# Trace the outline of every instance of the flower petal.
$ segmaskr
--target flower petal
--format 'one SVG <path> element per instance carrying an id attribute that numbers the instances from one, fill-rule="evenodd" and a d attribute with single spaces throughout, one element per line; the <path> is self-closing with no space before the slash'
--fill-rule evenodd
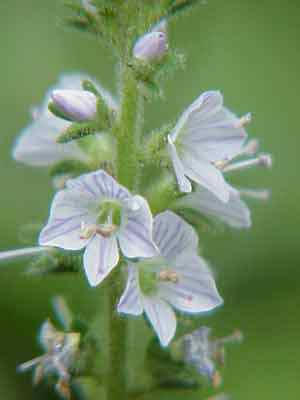
<path id="1" fill-rule="evenodd" d="M 144 296 L 143 300 L 145 312 L 157 335 L 159 339 L 162 346 L 167 346 L 173 338 L 175 334 L 176 330 L 176 317 L 174 312 L 170 306 L 164 301 L 157 297 Z"/>
<path id="2" fill-rule="evenodd" d="M 229 186 L 224 179 L 222 174 L 215 166 L 208 162 L 198 157 L 191 151 L 182 154 L 182 163 L 184 167 L 185 174 L 192 180 L 201 185 L 213 193 L 222 201 L 227 202 L 229 199 Z"/>
<path id="3" fill-rule="evenodd" d="M 58 144 L 56 140 L 60 133 L 70 125 L 69 123 L 54 116 L 47 111 L 41 115 L 23 130 L 17 140 L 13 149 L 13 158 L 17 161 L 34 166 L 44 166 L 51 165 L 63 160 L 70 159 L 78 159 L 82 161 L 86 161 L 86 157 L 76 143 Z"/>
<path id="4" fill-rule="evenodd" d="M 197 187 L 195 192 L 188 194 L 177 201 L 178 206 L 194 209 L 210 217 L 218 218 L 219 219 L 230 226 L 236 228 L 249 228 L 251 225 L 251 221 L 250 212 L 245 202 L 240 199 L 239 191 L 231 190 L 229 199 L 227 203 L 225 203 L 218 198 L 213 194 L 204 188 Z"/>
<path id="5" fill-rule="evenodd" d="M 118 237 L 121 249 L 124 255 L 129 258 L 142 257 L 152 257 L 158 255 L 158 250 L 152 239 L 152 223 L 153 225 L 152 215 L 147 201 L 142 196 L 134 196 L 135 203 L 139 203 L 139 208 L 135 207 L 128 210 L 127 220 L 121 228 Z"/>
<path id="6" fill-rule="evenodd" d="M 138 277 L 138 272 L 135 266 L 128 264 L 128 278 L 126 288 L 122 295 L 118 305 L 118 312 L 123 313 L 135 315 L 141 315 L 143 312 L 143 308 L 142 297 L 139 286 Z"/>
<path id="7" fill-rule="evenodd" d="M 174 170 L 179 188 L 181 192 L 190 192 L 192 191 L 192 187 L 190 182 L 185 176 L 184 169 L 182 164 L 177 154 L 176 148 L 175 147 L 169 135 L 168 138 L 168 148 L 171 159 L 173 164 Z"/>
<path id="8" fill-rule="evenodd" d="M 238 118 L 230 111 L 223 106 L 223 97 L 221 93 L 217 91 L 208 91 L 199 96 L 188 108 L 183 114 L 171 135 L 173 140 L 178 139 L 180 143 L 193 149 L 197 156 L 208 161 L 216 161 L 226 159 L 230 159 L 239 153 L 247 137 L 245 130 L 240 126 Z"/>
<path id="9" fill-rule="evenodd" d="M 84 248 L 89 239 L 82 239 L 80 236 L 82 222 L 89 224 L 94 224 L 96 220 L 96 214 L 94 210 L 95 206 L 95 200 L 90 196 L 88 192 L 81 193 L 80 191 L 64 189 L 56 194 L 52 203 L 49 220 L 47 224 L 40 233 L 39 244 L 43 246 L 54 246 L 63 248 L 69 250 L 78 250 Z"/>
<path id="10" fill-rule="evenodd" d="M 194 229 L 180 217 L 170 211 L 165 211 L 155 217 L 154 221 L 153 238 L 160 251 L 163 256 L 170 260 L 174 259 L 183 252 L 190 252 L 196 254 L 198 249 L 198 237 Z"/>
<path id="11" fill-rule="evenodd" d="M 85 193 L 89 192 L 91 196 L 101 201 L 101 197 L 107 199 L 107 198 L 120 200 L 121 202 L 126 201 L 130 198 L 130 194 L 128 190 L 124 187 L 119 184 L 114 178 L 103 170 L 99 170 L 91 173 L 87 173 L 82 175 L 77 178 L 70 180 L 66 183 L 67 188 L 74 190 L 75 189 Z"/>
<path id="12" fill-rule="evenodd" d="M 223 303 L 223 301 L 217 290 L 214 279 L 206 263 L 201 257 L 184 253 L 176 261 L 176 266 L 172 269 L 178 274 L 178 282 L 175 283 L 171 282 L 160 282 L 159 287 L 159 295 L 179 310 L 190 313 L 208 312 L 212 310 Z"/>
<path id="13" fill-rule="evenodd" d="M 96 286 L 103 281 L 106 277 L 118 263 L 119 259 L 119 253 L 116 239 L 114 237 L 108 238 L 101 237 L 100 235 L 95 235 L 91 241 L 88 244 L 84 253 L 83 259 L 85 272 L 89 282 L 90 286 Z"/>

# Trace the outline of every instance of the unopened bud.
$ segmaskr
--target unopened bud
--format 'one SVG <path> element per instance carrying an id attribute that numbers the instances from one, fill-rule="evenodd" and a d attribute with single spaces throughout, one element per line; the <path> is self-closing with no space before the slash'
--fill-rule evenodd
<path id="1" fill-rule="evenodd" d="M 149 62 L 162 58 L 166 53 L 168 49 L 167 36 L 164 32 L 159 32 L 155 31 L 146 34 L 139 39 L 136 43 L 133 49 L 133 56 L 138 59 Z"/>
<path id="2" fill-rule="evenodd" d="M 50 109 L 54 107 L 60 115 L 65 118 L 72 121 L 79 121 L 92 120 L 96 116 L 97 110 L 97 97 L 92 93 L 88 91 L 82 90 L 56 90 L 52 92 L 51 98 L 53 103 L 49 105 Z"/>
<path id="3" fill-rule="evenodd" d="M 152 27 L 151 32 L 163 32 L 163 33 L 167 34 L 167 30 L 168 26 L 167 21 L 166 19 L 162 19 L 161 21 L 156 24 Z"/>

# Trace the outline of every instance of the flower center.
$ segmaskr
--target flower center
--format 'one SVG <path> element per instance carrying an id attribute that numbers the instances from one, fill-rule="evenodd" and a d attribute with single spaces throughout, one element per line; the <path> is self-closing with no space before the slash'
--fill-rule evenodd
<path id="1" fill-rule="evenodd" d="M 138 263 L 139 272 L 139 281 L 142 292 L 147 295 L 152 294 L 156 291 L 160 282 L 166 282 L 174 284 L 178 284 L 179 277 L 176 271 L 172 270 L 166 265 L 166 261 L 160 257 L 150 259 L 146 259 Z"/>
<path id="2" fill-rule="evenodd" d="M 83 222 L 81 224 L 80 238 L 83 239 L 89 239 L 96 234 L 98 234 L 104 237 L 110 237 L 118 228 L 116 225 L 107 223 L 108 224 L 95 225 L 97 224 L 88 225 Z"/>
<path id="3" fill-rule="evenodd" d="M 104 200 L 100 205 L 97 219 L 97 223 L 100 225 L 107 224 L 112 224 L 118 227 L 121 225 L 122 219 L 122 207 L 120 203 L 114 200 Z"/>

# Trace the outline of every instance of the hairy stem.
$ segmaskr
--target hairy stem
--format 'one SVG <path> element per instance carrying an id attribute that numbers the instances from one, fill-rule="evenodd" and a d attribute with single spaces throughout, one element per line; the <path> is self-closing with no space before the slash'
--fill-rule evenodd
<path id="1" fill-rule="evenodd" d="M 122 65 L 121 70 L 121 91 L 122 95 L 120 116 L 117 133 L 118 163 L 117 167 L 118 181 L 130 190 L 136 190 L 138 183 L 138 148 L 140 140 L 140 136 L 142 115 L 142 100 L 139 94 L 136 80 L 134 78 L 131 68 L 126 65 Z"/>
<path id="2" fill-rule="evenodd" d="M 142 116 L 141 107 L 142 105 L 138 90 L 137 84 L 129 67 L 124 63 L 121 68 L 121 91 L 122 95 L 119 121 L 115 133 L 117 140 L 118 157 L 117 172 L 117 178 L 120 184 L 125 186 L 132 191 L 136 191 L 138 186 L 138 149 L 140 140 Z M 109 364 L 107 384 L 107 392 L 108 400 L 118 400 L 122 399 L 126 400 L 127 395 L 126 374 L 126 356 L 127 334 L 127 321 L 116 314 L 116 304 L 121 294 L 118 288 L 123 279 L 122 268 L 124 266 L 119 264 L 113 275 L 109 287 Z"/>
<path id="3" fill-rule="evenodd" d="M 108 347 L 109 353 L 107 381 L 107 400 L 117 400 L 122 399 L 126 400 L 127 396 L 126 377 L 125 373 L 126 371 L 126 357 L 127 331 L 126 320 L 119 316 L 116 311 L 117 300 L 120 296 L 119 289 L 120 285 L 116 284 L 120 278 L 121 273 L 120 264 L 112 275 L 108 287 L 108 292 L 107 292 L 109 304 L 108 316 L 109 320 L 108 329 L 109 329 L 108 340 Z"/>

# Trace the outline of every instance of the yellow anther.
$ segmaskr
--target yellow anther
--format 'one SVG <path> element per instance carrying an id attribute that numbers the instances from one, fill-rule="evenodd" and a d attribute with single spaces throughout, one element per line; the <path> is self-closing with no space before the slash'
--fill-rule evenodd
<path id="1" fill-rule="evenodd" d="M 159 274 L 159 280 L 167 282 L 177 283 L 179 278 L 177 273 L 175 271 L 165 270 L 161 270 Z"/>
<path id="2" fill-rule="evenodd" d="M 93 225 L 86 225 L 83 221 L 81 224 L 80 238 L 83 239 L 89 239 L 96 234 L 98 234 L 105 238 L 109 237 L 115 232 L 118 227 L 117 226 L 113 224 Z"/>
<path id="3" fill-rule="evenodd" d="M 91 237 L 97 233 L 97 226 L 95 225 L 86 225 L 85 222 L 82 222 L 81 225 L 80 235 L 80 239 L 90 239 Z"/>
<path id="4" fill-rule="evenodd" d="M 220 160 L 213 162 L 214 166 L 220 170 L 222 170 L 229 162 L 229 160 L 227 159 L 223 159 L 225 160 Z"/>
<path id="5" fill-rule="evenodd" d="M 251 113 L 248 113 L 246 114 L 237 120 L 236 124 L 236 128 L 240 128 L 245 126 L 246 125 L 250 123 L 252 118 Z"/>

